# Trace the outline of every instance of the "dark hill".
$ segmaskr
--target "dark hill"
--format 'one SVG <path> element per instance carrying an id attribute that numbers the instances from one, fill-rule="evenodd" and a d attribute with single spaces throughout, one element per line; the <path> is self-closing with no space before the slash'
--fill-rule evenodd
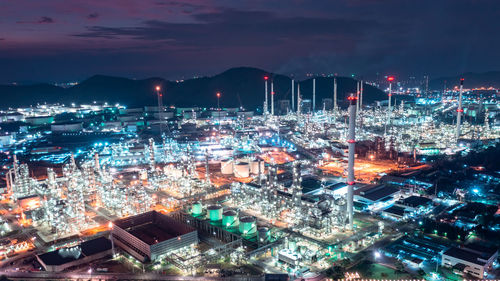
<path id="1" fill-rule="evenodd" d="M 4 98 L 3 107 L 14 106 L 26 106 L 42 102 L 52 103 L 56 102 L 65 103 L 75 102 L 80 103 L 89 103 L 94 101 L 125 104 L 132 107 L 156 104 L 155 85 L 161 85 L 164 90 L 164 105 L 212 107 L 216 105 L 216 92 L 221 91 L 221 107 L 244 107 L 252 110 L 262 105 L 264 97 L 264 82 L 263 77 L 267 75 L 273 79 L 276 96 L 276 101 L 282 99 L 291 99 L 291 81 L 289 77 L 278 74 L 273 74 L 257 68 L 241 67 L 230 69 L 218 75 L 186 80 L 182 82 L 169 81 L 159 78 L 153 78 L 138 80 L 100 75 L 94 76 L 73 87 L 66 89 L 46 84 L 23 86 L 0 85 L 0 95 Z M 321 98 L 333 98 L 333 77 L 318 77 L 316 82 L 317 96 L 317 105 L 320 109 Z M 339 105 L 344 101 L 347 94 L 356 90 L 356 81 L 347 77 L 337 77 Z M 368 103 L 378 100 L 385 99 L 386 95 L 381 90 L 365 84 L 364 102 Z M 309 100 L 312 96 L 312 78 L 304 81 L 299 81 L 303 98 Z"/>
<path id="2" fill-rule="evenodd" d="M 466 73 L 456 76 L 449 77 L 445 77 L 434 79 L 429 82 L 429 88 L 436 90 L 442 90 L 444 86 L 444 82 L 446 80 L 447 88 L 451 88 L 459 85 L 460 78 L 465 78 L 464 85 L 465 88 L 488 87 L 500 88 L 500 71 L 489 71 L 491 72 L 479 73 L 474 73 L 470 72 Z"/>

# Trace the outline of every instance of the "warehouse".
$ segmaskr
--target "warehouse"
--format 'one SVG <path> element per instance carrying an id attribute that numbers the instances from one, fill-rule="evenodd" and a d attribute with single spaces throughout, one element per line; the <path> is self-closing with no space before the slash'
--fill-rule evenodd
<path id="1" fill-rule="evenodd" d="M 55 272 L 60 272 L 68 268 L 90 263 L 90 262 L 112 255 L 112 245 L 111 241 L 104 237 L 98 238 L 84 242 L 77 246 L 68 248 L 63 248 L 42 254 L 37 256 L 37 259 L 46 271 Z"/>
<path id="2" fill-rule="evenodd" d="M 115 221 L 112 232 L 114 242 L 130 254 L 141 261 L 154 260 L 158 259 L 160 256 L 181 248 L 198 244 L 198 235 L 197 230 L 188 225 L 176 221 L 170 217 L 154 211 L 145 213 L 121 219 Z"/>

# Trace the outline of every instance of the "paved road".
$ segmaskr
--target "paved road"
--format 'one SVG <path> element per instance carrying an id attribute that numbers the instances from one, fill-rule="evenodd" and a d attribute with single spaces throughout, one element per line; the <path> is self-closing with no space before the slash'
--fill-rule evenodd
<path id="1" fill-rule="evenodd" d="M 2 274 L 9 278 L 28 280 L 39 280 L 49 279 L 51 280 L 58 279 L 89 280 L 203 280 L 226 281 L 264 281 L 264 276 L 246 276 L 220 277 L 202 277 L 180 276 L 161 275 L 154 273 L 130 274 L 132 273 L 97 273 L 93 274 L 83 273 L 66 273 L 44 272 L 3 272 Z"/>

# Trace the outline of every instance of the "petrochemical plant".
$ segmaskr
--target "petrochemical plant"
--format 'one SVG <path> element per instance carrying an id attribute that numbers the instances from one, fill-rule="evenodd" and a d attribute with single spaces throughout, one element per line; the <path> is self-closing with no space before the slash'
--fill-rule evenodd
<path id="1" fill-rule="evenodd" d="M 437 267 L 449 267 L 481 278 L 491 276 L 496 269 L 496 252 L 489 255 L 478 274 L 468 263 L 444 260 L 447 255 L 460 259 L 460 255 L 451 251 L 458 243 L 450 240 L 431 258 L 421 250 L 436 242 L 429 242 L 414 251 L 409 244 L 394 254 L 389 250 L 404 239 L 425 239 L 418 232 L 423 220 L 462 208 L 476 199 L 478 191 L 464 187 L 447 194 L 438 191 L 432 176 L 439 172 L 432 161 L 441 157 L 460 157 L 495 146 L 500 136 L 498 93 L 490 98 L 475 98 L 462 79 L 459 88 L 441 93 L 438 97 L 414 102 L 393 91 L 394 77 L 388 76 L 387 100 L 369 104 L 363 103 L 365 82 L 358 81 L 357 91 L 349 94 L 344 101 L 338 98 L 336 77 L 331 98 L 317 101 L 315 78 L 311 98 L 300 95 L 301 85 L 292 79 L 291 100 L 276 101 L 272 76 L 263 79 L 262 114 L 240 108 L 166 108 L 160 100 L 161 87 L 155 89 L 159 97 L 158 106 L 138 108 L 104 104 L 80 105 L 44 105 L 1 112 L 1 126 L 13 121 L 23 123 L 16 132 L 5 132 L 2 136 L 2 161 L 5 178 L 1 204 L 2 266 L 9 269 L 22 267 L 56 273 L 99 274 L 103 278 L 126 271 L 138 273 L 132 279 L 140 279 L 140 274 L 211 276 L 242 276 L 266 274 L 286 274 L 292 278 L 316 279 L 331 276 L 333 268 L 346 268 L 345 279 L 360 275 L 350 269 L 375 252 L 376 259 L 401 260 L 420 279 L 435 272 Z M 54 115 L 69 114 L 75 117 L 68 122 L 54 121 Z M 13 262 L 34 255 L 32 263 L 16 266 Z M 498 174 L 489 173 L 491 182 L 500 181 Z M 217 100 L 224 98 L 224 93 L 217 93 Z M 465 263 L 461 271 L 454 266 Z M 476 167 L 477 174 L 486 168 Z M 112 121 L 100 116 L 113 116 Z"/>

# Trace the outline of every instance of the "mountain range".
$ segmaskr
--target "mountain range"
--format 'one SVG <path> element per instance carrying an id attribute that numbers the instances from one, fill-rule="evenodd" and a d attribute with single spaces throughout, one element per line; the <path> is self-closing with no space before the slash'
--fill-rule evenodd
<path id="1" fill-rule="evenodd" d="M 48 84 L 18 85 L 0 85 L 0 94 L 3 98 L 1 107 L 29 106 L 38 103 L 90 103 L 94 101 L 102 102 L 106 101 L 111 104 L 119 103 L 131 107 L 157 104 L 157 97 L 154 89 L 158 85 L 162 88 L 163 98 L 163 104 L 181 107 L 199 106 L 204 107 L 215 107 L 217 103 L 216 93 L 221 92 L 220 107 L 242 107 L 252 110 L 263 105 L 264 96 L 264 77 L 269 76 L 274 82 L 275 102 L 282 99 L 291 100 L 291 78 L 283 75 L 268 72 L 260 69 L 247 67 L 232 68 L 215 76 L 190 79 L 182 81 L 171 81 L 160 78 L 151 78 L 139 80 L 101 75 L 96 75 L 89 78 L 72 87 L 64 88 Z M 316 77 L 316 105 L 320 107 L 322 98 L 333 98 L 333 77 Z M 349 77 L 337 77 L 339 105 L 343 104 L 348 94 L 356 91 L 356 85 L 357 81 Z M 365 84 L 363 101 L 368 103 L 386 98 L 386 94 L 378 88 Z M 296 81 L 295 85 L 300 84 L 300 91 L 303 99 L 312 99 L 312 78 L 301 81 Z"/>
<path id="2" fill-rule="evenodd" d="M 489 71 L 491 72 L 478 73 L 470 72 L 464 73 L 460 75 L 433 79 L 429 83 L 429 88 L 436 90 L 442 90 L 446 82 L 446 87 L 449 89 L 459 85 L 461 78 L 464 78 L 464 87 L 468 88 L 489 87 L 500 88 L 500 71 Z"/>

